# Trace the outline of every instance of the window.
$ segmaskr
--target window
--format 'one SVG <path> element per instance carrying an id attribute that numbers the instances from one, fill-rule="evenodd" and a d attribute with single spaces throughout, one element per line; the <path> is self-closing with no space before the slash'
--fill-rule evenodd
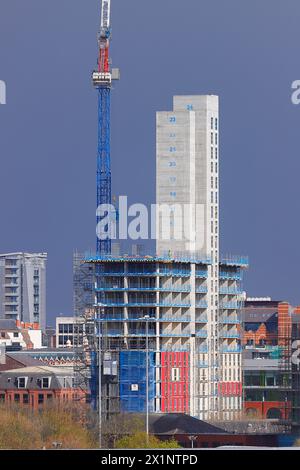
<path id="1" fill-rule="evenodd" d="M 50 387 L 50 378 L 48 377 L 43 377 L 42 380 L 42 388 L 44 388 L 45 389 Z"/>
<path id="2" fill-rule="evenodd" d="M 27 381 L 27 377 L 18 377 L 17 380 L 17 386 L 19 389 L 23 389 L 26 388 Z"/>
<path id="3" fill-rule="evenodd" d="M 5 394 L 2 394 L 1 392 L 0 397 L 0 403 L 4 403 L 5 401 Z"/>
<path id="4" fill-rule="evenodd" d="M 29 394 L 23 394 L 23 404 L 29 404 Z"/>
<path id="5" fill-rule="evenodd" d="M 172 368 L 171 378 L 172 382 L 176 382 L 180 381 L 180 369 L 178 368 Z"/>
<path id="6" fill-rule="evenodd" d="M 275 377 L 273 376 L 267 376 L 266 379 L 266 385 L 269 386 L 273 386 L 277 385 L 275 383 Z"/>
<path id="7" fill-rule="evenodd" d="M 38 404 L 43 404 L 44 402 L 44 395 L 42 394 L 38 394 Z"/>
<path id="8" fill-rule="evenodd" d="M 13 335 L 14 338 L 18 338 L 19 337 L 19 333 L 18 332 L 14 332 Z"/>
<path id="9" fill-rule="evenodd" d="M 19 403 L 20 401 L 20 394 L 14 394 L 14 402 Z"/>

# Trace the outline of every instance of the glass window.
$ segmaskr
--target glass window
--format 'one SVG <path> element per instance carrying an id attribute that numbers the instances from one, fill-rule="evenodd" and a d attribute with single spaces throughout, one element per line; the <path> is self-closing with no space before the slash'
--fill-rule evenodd
<path id="1" fill-rule="evenodd" d="M 43 377 L 42 380 L 42 388 L 49 388 L 50 382 L 49 377 Z"/>
<path id="2" fill-rule="evenodd" d="M 38 404 L 43 404 L 44 402 L 44 395 L 42 394 L 38 394 Z"/>
<path id="3" fill-rule="evenodd" d="M 18 388 L 25 388 L 26 386 L 26 377 L 18 377 L 17 382 Z"/>
<path id="4" fill-rule="evenodd" d="M 28 404 L 29 402 L 29 394 L 23 394 L 23 402 L 24 404 Z"/>

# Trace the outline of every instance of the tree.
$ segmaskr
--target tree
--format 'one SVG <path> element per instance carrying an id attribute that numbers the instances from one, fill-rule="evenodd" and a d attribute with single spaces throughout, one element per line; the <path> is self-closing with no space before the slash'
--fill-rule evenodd
<path id="1" fill-rule="evenodd" d="M 54 443 L 59 443 L 60 447 L 66 449 L 95 448 L 96 444 L 92 434 L 85 424 L 83 424 L 78 413 L 78 407 L 71 407 L 67 406 L 63 408 L 57 406 L 47 407 L 35 412 L 29 409 L 8 406 L 0 408 L 0 449 L 39 449 L 44 448 L 48 449 L 53 448 Z"/>
<path id="2" fill-rule="evenodd" d="M 131 435 L 126 436 L 116 441 L 115 448 L 122 449 L 177 449 L 181 447 L 174 439 L 167 441 L 161 441 L 153 435 L 149 435 L 148 440 L 146 432 L 137 432 Z"/>
<path id="3" fill-rule="evenodd" d="M 103 443 L 106 448 L 115 448 L 116 441 L 120 440 L 121 438 L 136 433 L 145 431 L 145 420 L 142 415 L 123 413 L 119 413 L 111 417 L 107 421 L 103 421 L 102 425 L 103 429 Z"/>

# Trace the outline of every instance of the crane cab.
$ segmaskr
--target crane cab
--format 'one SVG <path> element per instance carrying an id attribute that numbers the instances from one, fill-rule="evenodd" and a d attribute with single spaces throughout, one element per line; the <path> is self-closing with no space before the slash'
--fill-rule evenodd
<path id="1" fill-rule="evenodd" d="M 93 71 L 92 78 L 93 84 L 95 87 L 102 86 L 110 86 L 112 81 L 112 76 L 110 72 L 104 72 L 106 73 Z"/>

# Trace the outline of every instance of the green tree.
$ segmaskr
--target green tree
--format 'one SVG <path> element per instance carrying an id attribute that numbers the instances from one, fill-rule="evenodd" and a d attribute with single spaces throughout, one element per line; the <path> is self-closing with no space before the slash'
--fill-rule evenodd
<path id="1" fill-rule="evenodd" d="M 147 434 L 144 432 L 137 432 L 131 435 L 123 437 L 116 441 L 115 448 L 122 449 L 176 449 L 180 448 L 179 444 L 173 439 L 168 441 L 162 441 L 150 434 L 147 440 Z"/>

